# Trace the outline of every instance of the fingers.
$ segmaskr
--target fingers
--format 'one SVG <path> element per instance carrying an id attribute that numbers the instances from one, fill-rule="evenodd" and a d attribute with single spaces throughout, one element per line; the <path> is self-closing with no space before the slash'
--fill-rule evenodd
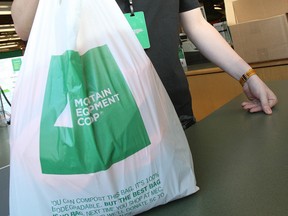
<path id="1" fill-rule="evenodd" d="M 262 111 L 262 107 L 260 103 L 254 101 L 250 101 L 248 102 L 243 102 L 242 104 L 242 108 L 247 111 L 251 113 L 259 112 Z"/>
<path id="2" fill-rule="evenodd" d="M 261 105 L 260 101 L 256 100 L 244 102 L 241 104 L 243 109 L 252 113 L 263 111 L 264 113 L 269 115 L 272 114 L 272 110 L 271 108 L 275 106 L 277 103 L 277 98 L 272 98 L 274 99 L 268 99 L 268 102 L 266 103 L 262 103 Z"/>

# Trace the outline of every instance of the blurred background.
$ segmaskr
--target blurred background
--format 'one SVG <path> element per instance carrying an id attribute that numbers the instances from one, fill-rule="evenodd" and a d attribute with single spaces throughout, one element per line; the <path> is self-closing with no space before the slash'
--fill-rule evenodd
<path id="1" fill-rule="evenodd" d="M 17 56 L 22 55 L 25 49 L 26 43 L 19 38 L 16 33 L 14 28 L 13 21 L 11 17 L 11 11 L 10 13 L 11 8 L 12 0 L 0 0 L 0 59 L 2 58 L 13 57 Z M 225 13 L 224 0 L 200 0 L 199 2 L 203 5 L 205 12 L 207 20 L 212 24 L 221 22 L 225 20 Z"/>

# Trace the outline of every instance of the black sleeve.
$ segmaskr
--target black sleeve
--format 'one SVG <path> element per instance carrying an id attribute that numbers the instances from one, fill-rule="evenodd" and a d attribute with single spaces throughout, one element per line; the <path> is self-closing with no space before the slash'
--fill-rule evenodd
<path id="1" fill-rule="evenodd" d="M 180 14 L 182 12 L 188 11 L 194 9 L 198 7 L 200 7 L 200 5 L 198 1 L 199 0 L 179 0 L 180 2 L 179 6 L 179 10 Z"/>

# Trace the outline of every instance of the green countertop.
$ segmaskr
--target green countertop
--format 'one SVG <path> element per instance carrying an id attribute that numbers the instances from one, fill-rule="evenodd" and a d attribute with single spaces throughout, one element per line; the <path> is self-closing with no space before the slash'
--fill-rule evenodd
<path id="1" fill-rule="evenodd" d="M 287 96 L 288 88 L 288 80 L 286 81 L 280 81 L 270 82 L 269 85 L 277 95 L 279 99 L 279 103 L 273 111 L 273 115 L 269 116 L 262 113 L 252 114 L 243 111 L 240 104 L 246 98 L 241 95 L 186 131 L 187 136 L 193 156 L 197 185 L 201 188 L 198 192 L 190 196 L 153 209 L 140 215 L 146 216 L 266 216 L 288 216 L 288 100 Z"/>
<path id="2" fill-rule="evenodd" d="M 8 133 L 8 127 L 3 126 L 3 128 L 1 125 L 0 130 L 0 168 L 4 167 L 8 165 L 9 165 L 9 154 Z"/>
<path id="3" fill-rule="evenodd" d="M 8 216 L 9 211 L 8 207 L 9 199 L 9 152 L 8 131 L 8 127 L 0 127 L 0 216 Z"/>

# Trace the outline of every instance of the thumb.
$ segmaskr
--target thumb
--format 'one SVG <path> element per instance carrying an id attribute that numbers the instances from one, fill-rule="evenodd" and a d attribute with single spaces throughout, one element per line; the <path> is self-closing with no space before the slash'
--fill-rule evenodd
<path id="1" fill-rule="evenodd" d="M 272 114 L 272 110 L 268 102 L 268 97 L 267 99 L 266 95 L 265 95 L 261 97 L 260 100 L 261 106 L 263 110 L 266 114 Z"/>

